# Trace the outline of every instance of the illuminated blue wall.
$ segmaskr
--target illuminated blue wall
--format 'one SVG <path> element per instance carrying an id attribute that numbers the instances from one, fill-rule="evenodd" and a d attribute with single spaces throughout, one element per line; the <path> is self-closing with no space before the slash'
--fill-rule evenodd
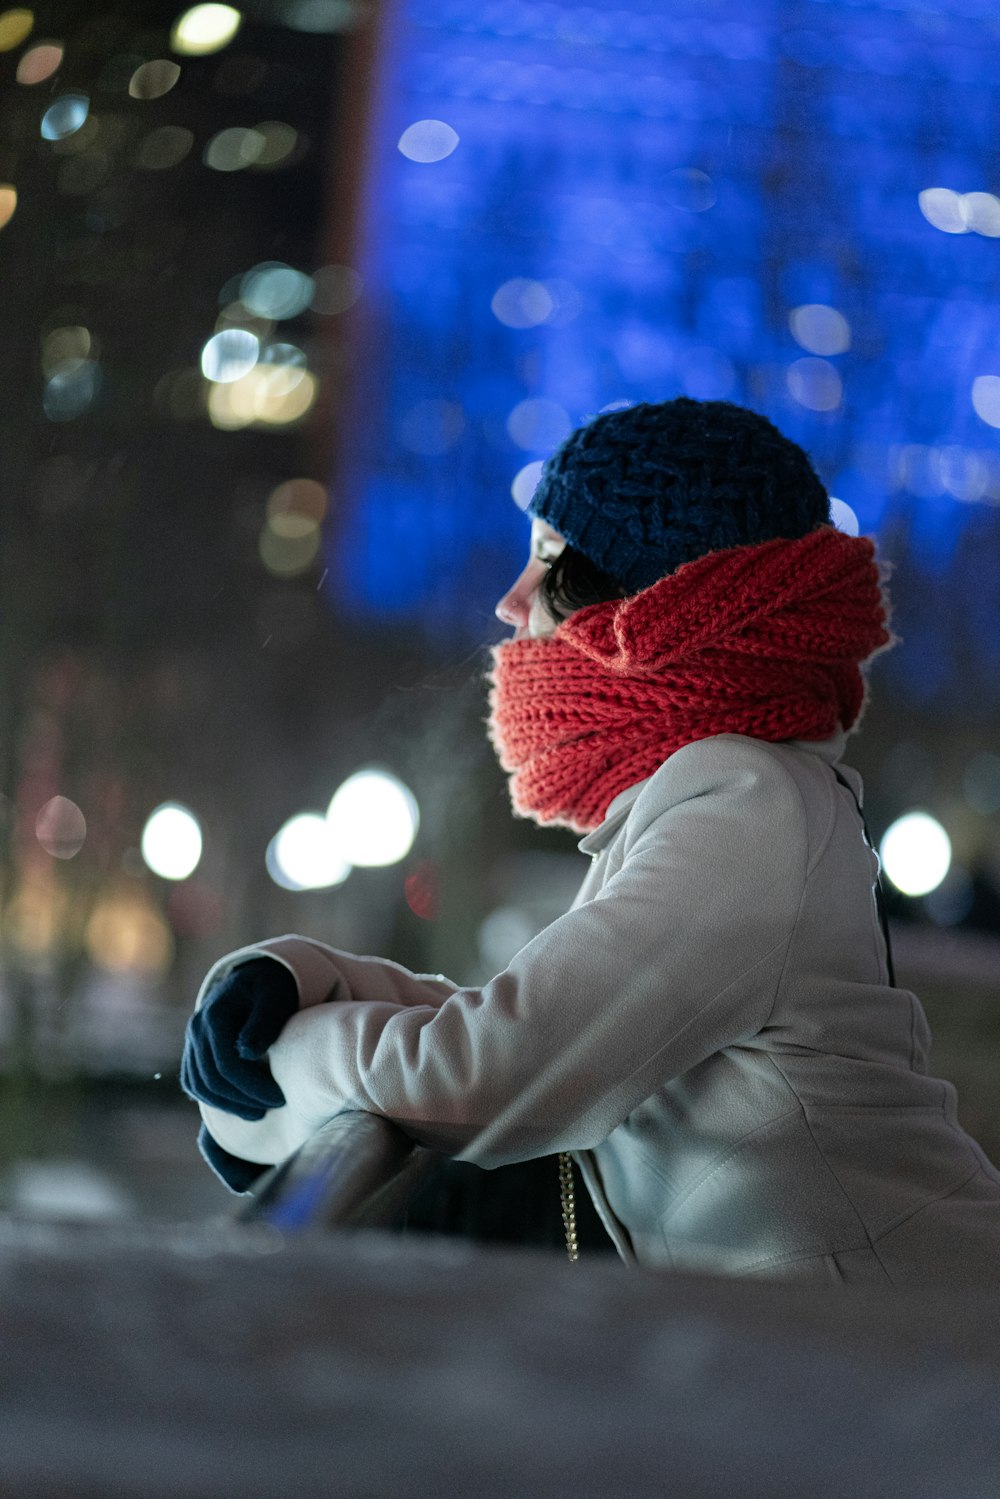
<path id="1" fill-rule="evenodd" d="M 953 682 L 996 702 L 1000 675 L 1000 377 L 1000 231 L 997 82 L 1000 16 L 994 0 L 939 0 L 937 10 L 826 0 L 676 0 L 606 8 L 513 0 L 414 0 L 398 9 L 384 37 L 368 182 L 365 345 L 356 352 L 357 406 L 345 435 L 341 527 L 330 583 L 346 616 L 470 642 L 491 633 L 491 606 L 519 560 L 527 528 L 509 494 L 516 473 L 551 450 L 563 430 L 615 401 L 658 400 L 682 393 L 741 401 L 766 413 L 810 452 L 823 478 L 896 562 L 897 623 L 907 642 L 879 671 L 902 697 L 926 706 L 947 700 Z M 438 162 L 411 161 L 396 146 L 405 128 L 425 118 L 447 122 L 459 135 L 458 148 Z M 507 289 L 502 322 L 490 304 L 511 279 L 544 285 Z M 800 312 L 815 303 L 841 314 Z"/>

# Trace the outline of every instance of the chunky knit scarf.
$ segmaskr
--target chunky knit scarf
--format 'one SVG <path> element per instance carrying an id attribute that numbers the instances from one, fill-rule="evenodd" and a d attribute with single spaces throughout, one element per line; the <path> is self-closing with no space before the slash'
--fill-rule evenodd
<path id="1" fill-rule="evenodd" d="M 840 725 L 851 729 L 863 711 L 866 689 L 860 664 L 892 643 L 873 543 L 822 525 L 803 537 L 708 552 L 628 599 L 589 606 L 574 613 L 549 636 L 502 643 L 492 653 L 489 732 L 503 768 L 509 772 L 511 798 L 516 814 L 585 833 L 599 825 L 617 794 L 652 774 L 679 747 L 706 737 L 732 732 L 771 741 L 828 739 Z"/>

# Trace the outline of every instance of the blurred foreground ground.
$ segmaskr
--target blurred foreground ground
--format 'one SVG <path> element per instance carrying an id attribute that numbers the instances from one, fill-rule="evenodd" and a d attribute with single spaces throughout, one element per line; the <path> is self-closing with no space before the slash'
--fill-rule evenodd
<path id="1" fill-rule="evenodd" d="M 338 1233 L 309 1241 L 266 1228 L 145 1225 L 43 1225 L 0 1221 L 0 1339 L 0 1492 L 28 1499 L 426 1499 L 430 1495 L 539 1499 L 805 1499 L 982 1499 L 997 1492 L 1000 1432 L 996 1417 L 1000 1313 L 995 1296 L 830 1288 L 627 1271 L 611 1257 L 571 1266 L 555 1257 L 432 1239 L 404 1244 L 391 1235 Z"/>

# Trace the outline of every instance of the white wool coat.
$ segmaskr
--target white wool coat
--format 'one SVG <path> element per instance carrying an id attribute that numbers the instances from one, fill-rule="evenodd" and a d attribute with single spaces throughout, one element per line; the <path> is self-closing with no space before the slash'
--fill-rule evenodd
<path id="1" fill-rule="evenodd" d="M 592 863 L 572 909 L 536 936 L 489 984 L 465 987 L 294 935 L 243 948 L 214 965 L 198 997 L 238 962 L 269 953 L 296 977 L 301 1004 L 268 1055 L 287 1104 L 252 1123 L 203 1105 L 207 1129 L 226 1150 L 253 1163 L 280 1162 L 339 1109 L 364 1109 L 393 1118 L 422 1144 L 486 1167 L 571 1150 L 618 1251 L 627 1262 L 735 1275 L 925 1287 L 1000 1284 L 1000 1174 L 957 1121 L 955 1089 L 926 1071 L 929 1029 L 916 995 L 889 984 L 885 945 L 872 892 L 878 862 L 864 840 L 857 804 L 832 771 L 845 745 L 842 732 L 828 741 L 770 743 L 730 733 L 689 744 L 612 802 L 604 823 L 579 844 Z M 861 798 L 860 776 L 841 771 Z"/>

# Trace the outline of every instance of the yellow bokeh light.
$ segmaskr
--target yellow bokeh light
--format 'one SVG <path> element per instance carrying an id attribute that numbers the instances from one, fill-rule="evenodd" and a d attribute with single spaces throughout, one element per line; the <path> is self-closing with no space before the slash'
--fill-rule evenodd
<path id="1" fill-rule="evenodd" d="M 154 100 L 167 94 L 176 84 L 180 77 L 181 70 L 178 64 L 166 59 L 156 59 L 140 65 L 130 77 L 128 92 L 131 97 L 140 100 Z"/>
<path id="2" fill-rule="evenodd" d="M 88 955 L 95 964 L 113 973 L 137 973 L 155 976 L 167 971 L 173 956 L 173 937 L 165 921 L 144 893 L 128 890 L 107 895 L 95 906 L 86 928 L 85 941 Z"/>
<path id="3" fill-rule="evenodd" d="M 213 386 L 208 398 L 209 415 L 213 425 L 223 430 L 236 430 L 257 423 L 273 426 L 292 424 L 305 415 L 314 403 L 317 392 L 317 380 L 309 371 L 301 372 L 302 377 L 292 389 L 287 388 L 287 378 L 283 367 L 258 364 L 237 380 Z"/>
<path id="4" fill-rule="evenodd" d="M 277 576 L 290 577 L 307 570 L 316 558 L 320 544 L 320 535 L 318 527 L 313 527 L 307 534 L 293 537 L 279 535 L 270 523 L 262 530 L 259 540 L 259 552 L 261 560 L 268 571 Z"/>
<path id="5" fill-rule="evenodd" d="M 35 85 L 52 77 L 62 63 L 64 52 L 62 45 L 55 43 L 42 43 L 33 47 L 23 54 L 19 61 L 15 76 L 18 83 L 27 86 Z"/>
<path id="6" fill-rule="evenodd" d="M 267 514 L 272 527 L 280 531 L 279 518 L 294 515 L 318 524 L 323 520 L 327 507 L 327 491 L 320 482 L 305 477 L 286 481 L 276 487 L 267 501 Z"/>
<path id="7" fill-rule="evenodd" d="M 96 351 L 89 330 L 81 325 L 72 325 L 57 328 L 46 334 L 43 340 L 41 360 L 43 372 L 48 379 L 59 370 L 66 371 L 77 368 Z"/>
<path id="8" fill-rule="evenodd" d="M 10 51 L 20 45 L 30 33 L 34 24 L 34 14 L 30 9 L 17 8 L 8 10 L 0 14 L 0 52 Z"/>
<path id="9" fill-rule="evenodd" d="M 7 225 L 16 211 L 18 197 L 16 188 L 8 184 L 0 185 L 0 229 Z"/>
<path id="10" fill-rule="evenodd" d="M 291 345 L 279 346 L 277 350 L 266 350 L 261 359 L 261 367 L 267 379 L 267 398 L 272 401 L 287 396 L 300 385 L 306 376 L 305 357 Z M 289 354 L 287 361 L 280 357 L 283 350 L 287 350 Z"/>
<path id="11" fill-rule="evenodd" d="M 314 534 L 317 529 L 317 522 L 310 516 L 292 511 L 285 511 L 269 517 L 268 525 L 277 536 L 289 540 L 298 540 Z"/>
<path id="12" fill-rule="evenodd" d="M 269 168 L 285 163 L 295 150 L 299 142 L 298 132 L 291 126 L 282 121 L 267 121 L 257 124 L 254 128 L 256 134 L 262 138 L 263 144 L 256 157 L 253 164 L 256 168 Z"/>
<path id="13" fill-rule="evenodd" d="M 209 382 L 208 411 L 212 425 L 221 430 L 238 430 L 252 424 L 255 419 L 254 405 L 256 384 L 259 379 L 259 369 L 255 368 L 236 381 L 224 383 Z"/>
<path id="14" fill-rule="evenodd" d="M 34 866 L 25 872 L 19 887 L 6 913 L 4 937 L 13 948 L 33 957 L 43 956 L 54 946 L 64 920 L 67 896 L 52 872 L 52 867 L 47 860 L 45 866 Z"/>
<path id="15" fill-rule="evenodd" d="M 171 35 L 171 49 L 177 53 L 189 55 L 207 55 L 222 49 L 234 38 L 242 22 L 241 12 L 230 6 L 221 4 L 199 4 L 182 14 L 175 23 Z"/>
<path id="16" fill-rule="evenodd" d="M 288 425 L 299 420 L 309 411 L 315 400 L 317 392 L 317 380 L 311 372 L 305 371 L 293 388 L 288 389 L 286 375 L 280 366 L 270 370 L 264 365 L 261 370 L 262 380 L 256 401 L 256 414 L 259 421 L 272 425 Z"/>

